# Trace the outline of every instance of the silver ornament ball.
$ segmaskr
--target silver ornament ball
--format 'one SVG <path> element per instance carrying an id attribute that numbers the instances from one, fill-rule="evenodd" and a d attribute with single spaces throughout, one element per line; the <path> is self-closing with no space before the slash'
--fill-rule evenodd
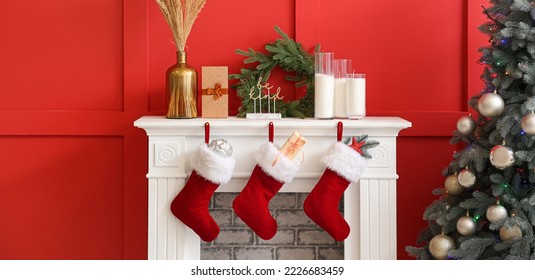
<path id="1" fill-rule="evenodd" d="M 535 134 L 535 113 L 532 112 L 524 116 L 521 121 L 521 126 L 523 131 L 528 134 Z"/>
<path id="2" fill-rule="evenodd" d="M 472 117 L 468 116 L 464 116 L 460 118 L 457 123 L 457 129 L 460 133 L 464 135 L 468 135 L 472 134 L 475 130 L 476 128 L 476 124 Z"/>
<path id="3" fill-rule="evenodd" d="M 456 175 L 451 175 L 447 177 L 444 184 L 445 186 L 445 188 L 449 194 L 453 195 L 457 195 L 461 194 L 464 190 L 463 186 L 460 185 L 458 179 Z"/>
<path id="4" fill-rule="evenodd" d="M 490 160 L 491 164 L 497 168 L 502 170 L 507 168 L 513 165 L 514 163 L 514 153 L 512 149 L 512 148 L 501 145 L 496 145 L 491 149 L 490 154 Z"/>
<path id="5" fill-rule="evenodd" d="M 514 225 L 508 228 L 507 229 L 504 225 L 500 228 L 499 233 L 500 237 L 503 241 L 510 242 L 518 240 L 522 238 L 522 231 L 518 226 Z"/>
<path id="6" fill-rule="evenodd" d="M 477 227 L 476 223 L 473 219 L 473 218 L 468 216 L 464 216 L 460 218 L 459 218 L 456 225 L 456 228 L 459 233 L 464 236 L 468 236 L 473 235 L 476 231 Z"/>
<path id="7" fill-rule="evenodd" d="M 458 181 L 460 185 L 466 188 L 468 188 L 472 187 L 475 183 L 476 181 L 476 177 L 471 171 L 467 169 L 464 169 L 460 171 L 458 175 Z"/>
<path id="8" fill-rule="evenodd" d="M 501 115 L 504 110 L 504 105 L 505 107 L 504 101 L 501 96 L 496 93 L 486 93 L 479 98 L 478 103 L 478 110 L 483 116 L 492 118 Z"/>
<path id="9" fill-rule="evenodd" d="M 229 157 L 233 154 L 233 149 L 229 142 L 224 139 L 217 139 L 211 141 L 208 146 L 209 149 L 222 156 L 223 157 Z"/>
<path id="10" fill-rule="evenodd" d="M 504 206 L 497 204 L 489 206 L 486 211 L 486 215 L 487 219 L 491 222 L 496 222 L 507 218 L 508 214 L 506 209 Z"/>
<path id="11" fill-rule="evenodd" d="M 429 249 L 433 257 L 434 257 L 439 260 L 443 260 L 448 258 L 448 254 L 451 250 L 455 249 L 455 243 L 453 239 L 446 235 L 442 234 L 436 236 L 432 238 L 429 244 Z"/>

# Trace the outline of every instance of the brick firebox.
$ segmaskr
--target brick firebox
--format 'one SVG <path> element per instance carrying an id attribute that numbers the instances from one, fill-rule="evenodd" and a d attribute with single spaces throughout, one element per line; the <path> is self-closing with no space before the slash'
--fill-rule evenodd
<path id="1" fill-rule="evenodd" d="M 243 221 L 237 217 L 232 208 L 232 202 L 238 193 L 217 193 L 212 197 L 210 212 L 221 228 L 219 236 L 212 242 L 201 242 L 201 259 L 214 260 L 250 259 L 257 260 L 286 260 L 290 259 L 301 260 L 337 260 L 344 259 L 344 242 L 337 242 L 305 215 L 303 208 L 303 203 L 308 193 L 279 193 L 271 201 L 269 206 L 273 216 L 277 220 L 278 229 L 277 233 L 271 240 L 263 240 L 251 231 Z M 343 201 L 338 208 L 343 213 Z"/>

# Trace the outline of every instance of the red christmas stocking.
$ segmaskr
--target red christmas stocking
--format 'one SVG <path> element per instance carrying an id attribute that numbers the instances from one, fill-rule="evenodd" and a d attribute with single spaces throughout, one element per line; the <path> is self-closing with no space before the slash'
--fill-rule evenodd
<path id="1" fill-rule="evenodd" d="M 322 176 L 312 191 L 305 200 L 304 205 L 304 210 L 307 216 L 328 233 L 337 241 L 342 241 L 348 237 L 350 230 L 349 226 L 338 210 L 338 206 L 341 198 L 344 192 L 351 182 L 357 182 L 367 166 L 368 159 L 364 157 L 358 152 L 349 146 L 341 142 L 336 142 L 330 146 L 322 161 L 326 168 Z"/>
<path id="2" fill-rule="evenodd" d="M 225 157 L 210 150 L 204 142 L 198 148 L 191 157 L 191 165 L 193 170 L 184 187 L 174 199 L 171 204 L 171 212 L 181 221 L 187 226 L 197 233 L 201 239 L 208 242 L 214 240 L 218 235 L 220 230 L 217 224 L 210 214 L 208 208 L 209 201 L 213 194 L 220 184 L 225 184 L 230 180 L 235 164 L 235 159 L 231 157 Z"/>
<path id="3" fill-rule="evenodd" d="M 280 154 L 276 146 L 273 143 L 269 142 L 261 146 L 255 156 L 257 163 L 246 185 L 242 191 L 233 202 L 233 208 L 236 214 L 261 238 L 265 240 L 270 240 L 276 234 L 277 228 L 276 222 L 269 211 L 269 202 L 285 183 L 292 181 L 299 167 L 298 160 L 291 160 Z M 273 163 L 277 158 L 277 162 L 274 166 Z"/>

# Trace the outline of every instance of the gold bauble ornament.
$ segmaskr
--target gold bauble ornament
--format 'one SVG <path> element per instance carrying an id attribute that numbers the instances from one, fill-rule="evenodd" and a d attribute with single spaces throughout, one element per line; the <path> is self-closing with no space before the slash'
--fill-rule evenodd
<path id="1" fill-rule="evenodd" d="M 472 235 L 476 232 L 477 226 L 475 222 L 472 217 L 468 216 L 464 216 L 460 218 L 459 218 L 456 225 L 456 228 L 459 233 L 464 236 L 468 236 Z"/>
<path id="2" fill-rule="evenodd" d="M 491 149 L 489 158 L 492 165 L 501 170 L 505 169 L 513 165 L 514 163 L 514 153 L 512 148 L 501 145 L 496 145 Z"/>
<path id="3" fill-rule="evenodd" d="M 496 222 L 502 220 L 506 218 L 508 214 L 506 208 L 501 205 L 497 204 L 489 206 L 486 211 L 486 215 L 487 219 L 491 222 Z"/>
<path id="4" fill-rule="evenodd" d="M 478 101 L 478 110 L 483 116 L 492 118 L 501 115 L 504 110 L 504 105 L 505 107 L 504 100 L 495 92 L 493 93 L 487 93 L 481 96 Z"/>
<path id="5" fill-rule="evenodd" d="M 521 121 L 521 126 L 523 131 L 528 134 L 535 134 L 535 113 L 531 112 L 523 117 Z"/>
<path id="6" fill-rule="evenodd" d="M 461 194 L 464 190 L 463 186 L 460 185 L 458 180 L 457 175 L 451 175 L 447 177 L 444 184 L 446 189 L 448 193 L 452 195 L 456 195 Z"/>
<path id="7" fill-rule="evenodd" d="M 468 116 L 464 116 L 460 118 L 457 123 L 457 129 L 460 133 L 464 135 L 468 135 L 472 134 L 475 130 L 476 128 L 476 124 L 472 117 Z"/>
<path id="8" fill-rule="evenodd" d="M 455 244 L 454 240 L 450 237 L 446 235 L 442 234 L 441 234 L 432 238 L 429 244 L 429 249 L 433 257 L 439 260 L 443 260 L 448 258 L 448 254 L 451 250 L 455 249 Z"/>
<path id="9" fill-rule="evenodd" d="M 504 225 L 500 228 L 499 233 L 500 237 L 503 241 L 510 242 L 518 240 L 522 238 L 522 231 L 518 226 L 514 225 L 507 229 Z"/>
<path id="10" fill-rule="evenodd" d="M 476 180 L 476 176 L 469 170 L 466 168 L 459 172 L 458 177 L 458 181 L 460 185 L 466 188 L 470 188 L 471 187 L 475 184 Z"/>

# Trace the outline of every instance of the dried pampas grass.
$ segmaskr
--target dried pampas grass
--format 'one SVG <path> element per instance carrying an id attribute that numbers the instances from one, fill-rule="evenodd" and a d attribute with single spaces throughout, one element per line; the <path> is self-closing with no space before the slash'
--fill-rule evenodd
<path id="1" fill-rule="evenodd" d="M 193 25 L 201 10 L 205 4 L 207 0 L 156 0 L 156 2 L 159 6 L 163 14 L 165 19 L 172 31 L 177 49 L 183 52 L 185 48 L 187 39 L 191 31 Z"/>

